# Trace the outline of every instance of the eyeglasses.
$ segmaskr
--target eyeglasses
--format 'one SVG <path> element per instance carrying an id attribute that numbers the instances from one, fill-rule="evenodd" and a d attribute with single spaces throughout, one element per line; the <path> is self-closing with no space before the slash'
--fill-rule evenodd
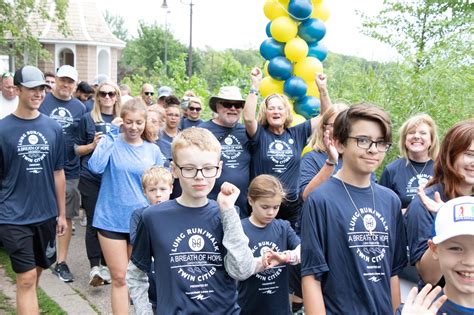
<path id="1" fill-rule="evenodd" d="M 353 137 L 349 136 L 348 138 L 357 140 L 357 146 L 360 148 L 368 150 L 371 148 L 374 143 L 378 152 L 387 152 L 390 148 L 392 144 L 391 142 L 383 141 L 373 141 L 370 139 L 366 137 Z"/>
<path id="2" fill-rule="evenodd" d="M 154 92 L 145 92 L 143 93 L 147 96 L 153 96 L 154 94 Z"/>
<path id="3" fill-rule="evenodd" d="M 241 109 L 245 106 L 244 105 L 243 103 L 233 103 L 223 102 L 219 102 L 223 107 L 227 109 L 231 109 L 233 107 L 236 109 Z"/>
<path id="4" fill-rule="evenodd" d="M 116 92 L 111 91 L 107 92 L 103 91 L 99 91 L 99 96 L 103 98 L 106 98 L 104 97 L 109 96 L 109 98 L 112 98 L 116 96 Z"/>
<path id="5" fill-rule="evenodd" d="M 201 172 L 202 176 L 206 178 L 212 178 L 216 176 L 218 172 L 219 168 L 219 166 L 206 166 L 202 168 L 191 167 L 185 166 L 187 167 L 182 167 L 175 163 L 176 167 L 180 168 L 181 175 L 185 178 L 194 178 L 197 176 L 198 172 Z"/>
<path id="6" fill-rule="evenodd" d="M 198 107 L 190 107 L 192 106 L 188 107 L 189 112 L 190 111 L 193 111 L 200 112 L 202 108 Z"/>
<path id="7" fill-rule="evenodd" d="M 5 72 L 2 74 L 2 78 L 7 78 L 11 76 L 12 77 L 14 77 L 14 74 L 11 72 Z"/>

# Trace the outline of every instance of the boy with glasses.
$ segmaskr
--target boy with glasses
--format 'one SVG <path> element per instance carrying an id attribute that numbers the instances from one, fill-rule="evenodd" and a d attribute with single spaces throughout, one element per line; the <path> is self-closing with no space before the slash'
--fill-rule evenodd
<path id="1" fill-rule="evenodd" d="M 382 162 L 391 144 L 391 122 L 387 113 L 380 108 L 369 104 L 362 103 L 345 110 L 338 115 L 334 123 L 333 138 L 335 147 L 342 156 L 343 165 L 337 174 L 311 192 L 303 207 L 301 239 L 302 243 L 302 256 L 301 271 L 305 311 L 311 314 L 392 314 L 400 302 L 400 291 L 398 274 L 407 263 L 406 252 L 406 240 L 399 198 L 390 190 L 371 181 L 371 174 Z"/>
<path id="2" fill-rule="evenodd" d="M 62 128 L 50 118 L 40 113 L 38 109 L 45 96 L 46 83 L 43 74 L 38 68 L 31 66 L 24 66 L 15 73 L 14 80 L 19 98 L 18 108 L 0 122 L 0 238 L 10 258 L 13 269 L 16 275 L 17 314 L 39 314 L 39 310 L 36 290 L 42 270 L 50 267 L 56 258 L 55 237 L 63 235 L 66 229 L 65 208 L 64 140 Z"/>
<path id="3" fill-rule="evenodd" d="M 202 104 L 201 100 L 197 97 L 189 97 L 187 101 L 188 106 L 187 104 L 186 111 L 187 115 L 181 119 L 180 126 L 180 130 L 183 130 L 191 127 L 195 127 L 199 125 L 199 124 L 203 122 L 200 118 L 200 114 L 202 109 Z"/>
<path id="4" fill-rule="evenodd" d="M 0 101 L 0 119 L 1 119 L 12 113 L 16 110 L 18 102 L 18 97 L 16 92 L 16 88 L 14 84 L 14 80 L 13 73 L 9 72 L 3 73 L 1 78 Z"/>
<path id="5" fill-rule="evenodd" d="M 240 191 L 232 184 L 224 183 L 216 201 L 207 198 L 221 172 L 222 164 L 220 160 L 221 145 L 210 132 L 201 128 L 189 128 L 180 133 L 172 143 L 173 161 L 171 165 L 173 176 L 178 179 L 183 192 L 177 199 L 163 202 L 145 210 L 139 223 L 131 258 L 131 262 L 143 271 L 149 271 L 152 255 L 154 259 L 156 280 L 157 314 L 175 314 L 179 313 L 196 314 L 239 314 L 235 279 L 244 280 L 262 268 L 259 257 L 254 259 L 234 205 Z M 136 278 L 136 275 L 127 275 L 127 278 Z"/>

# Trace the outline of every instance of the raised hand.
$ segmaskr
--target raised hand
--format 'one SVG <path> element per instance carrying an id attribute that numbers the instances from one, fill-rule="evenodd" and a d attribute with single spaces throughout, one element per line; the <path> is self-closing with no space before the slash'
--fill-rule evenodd
<path id="1" fill-rule="evenodd" d="M 329 134 L 330 134 L 329 130 L 326 130 L 324 133 L 323 138 L 323 142 L 325 146 L 329 161 L 336 163 L 338 162 L 339 153 L 338 152 L 333 143 L 333 139 L 330 138 Z"/>
<path id="2" fill-rule="evenodd" d="M 420 199 L 426 208 L 427 209 L 431 212 L 435 212 L 436 213 L 444 203 L 441 198 L 439 192 L 436 191 L 434 195 L 434 200 L 428 197 L 425 192 L 423 186 L 422 186 L 418 188 L 418 195 Z"/>
<path id="3" fill-rule="evenodd" d="M 447 295 L 444 295 L 439 298 L 435 300 L 441 291 L 441 287 L 438 286 L 430 292 L 432 286 L 428 284 L 417 294 L 418 291 L 416 287 L 412 288 L 410 291 L 405 304 L 401 313 L 403 315 L 436 315 L 439 309 L 442 305 L 447 299 Z"/>
<path id="4" fill-rule="evenodd" d="M 252 87 L 257 88 L 260 86 L 260 83 L 262 79 L 262 71 L 258 68 L 256 67 L 252 69 L 250 75 L 252 83 Z"/>
<path id="5" fill-rule="evenodd" d="M 236 201 L 240 193 L 240 190 L 234 185 L 228 182 L 224 182 L 221 186 L 221 188 L 220 192 L 217 197 L 217 202 L 221 211 L 227 210 L 234 207 Z"/>

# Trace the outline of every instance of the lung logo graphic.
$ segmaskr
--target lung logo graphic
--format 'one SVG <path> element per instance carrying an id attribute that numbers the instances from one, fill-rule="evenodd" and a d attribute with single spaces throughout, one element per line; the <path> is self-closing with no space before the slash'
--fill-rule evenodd
<path id="1" fill-rule="evenodd" d="M 40 162 L 48 155 L 50 151 L 50 147 L 48 142 L 44 135 L 37 131 L 31 130 L 22 134 L 18 141 L 17 146 L 17 151 L 18 155 L 28 163 L 27 171 L 31 173 L 37 174 L 41 172 L 43 168 Z"/>

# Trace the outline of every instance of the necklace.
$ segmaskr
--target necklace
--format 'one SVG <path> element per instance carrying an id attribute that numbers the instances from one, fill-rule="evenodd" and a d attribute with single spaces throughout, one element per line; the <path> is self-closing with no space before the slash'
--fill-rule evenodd
<path id="1" fill-rule="evenodd" d="M 412 168 L 416 174 L 417 176 L 421 174 L 423 174 L 423 172 L 425 169 L 427 165 L 430 160 L 426 161 L 421 171 L 419 173 L 413 165 L 411 160 L 409 158 L 409 162 Z"/>
<path id="2" fill-rule="evenodd" d="M 356 205 L 347 188 L 346 185 L 342 179 L 336 176 L 334 176 L 340 180 L 351 202 L 354 207 L 359 214 L 363 217 L 363 215 L 360 210 Z M 373 208 L 372 208 L 375 212 L 375 194 L 372 185 L 372 183 L 370 183 L 370 187 L 372 194 L 372 200 Z M 373 229 L 369 229 L 368 226 L 367 227 L 364 221 L 364 226 L 369 230 L 369 234 L 371 235 L 373 231 Z"/>

